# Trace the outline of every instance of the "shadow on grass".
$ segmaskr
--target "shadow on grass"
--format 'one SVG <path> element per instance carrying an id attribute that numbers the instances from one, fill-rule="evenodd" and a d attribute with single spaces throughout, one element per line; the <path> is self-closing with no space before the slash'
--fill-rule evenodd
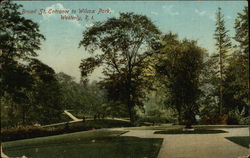
<path id="1" fill-rule="evenodd" d="M 193 127 L 203 129 L 207 129 L 222 128 L 247 128 L 250 126 L 248 125 L 196 125 Z"/>
<path id="2" fill-rule="evenodd" d="M 170 130 L 158 131 L 154 132 L 154 134 L 212 134 L 225 133 L 229 133 L 227 132 L 222 130 L 218 130 L 204 129 L 196 129 L 193 131 L 183 131 L 183 129 L 168 129 Z"/>
<path id="3" fill-rule="evenodd" d="M 23 155 L 34 158 L 140 158 L 144 157 L 151 158 L 157 158 L 163 139 L 159 138 L 148 138 L 126 137 L 120 137 L 120 134 L 124 133 L 124 131 L 116 131 L 99 130 L 93 131 L 80 132 L 69 134 L 60 135 L 40 138 L 30 139 L 8 142 L 4 143 L 3 146 L 4 152 L 9 156 L 15 157 Z"/>
<path id="4" fill-rule="evenodd" d="M 248 148 L 250 143 L 250 136 L 236 136 L 238 137 L 234 136 L 236 137 L 224 137 L 227 139 L 233 142 L 234 143 L 235 143 L 242 146 L 246 148 Z"/>

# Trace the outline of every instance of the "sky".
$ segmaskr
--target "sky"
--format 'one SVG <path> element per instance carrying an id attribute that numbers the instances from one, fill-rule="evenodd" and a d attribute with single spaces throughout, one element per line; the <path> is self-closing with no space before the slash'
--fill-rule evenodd
<path id="1" fill-rule="evenodd" d="M 186 38 L 188 39 L 197 40 L 199 46 L 205 48 L 210 53 L 216 52 L 214 47 L 215 41 L 213 37 L 215 26 L 215 13 L 218 7 L 220 7 L 225 18 L 226 28 L 230 30 L 229 34 L 232 38 L 235 34 L 234 29 L 234 22 L 238 12 L 242 12 L 243 8 L 248 5 L 246 1 L 42 1 L 35 1 L 31 2 L 25 1 L 17 1 L 15 2 L 23 5 L 20 11 L 23 12 L 24 17 L 31 19 L 39 24 L 41 33 L 46 37 L 46 40 L 42 42 L 41 48 L 38 52 L 40 60 L 51 67 L 57 72 L 64 72 L 74 77 L 78 82 L 80 79 L 80 71 L 79 66 L 82 59 L 90 56 L 83 48 L 79 48 L 78 45 L 82 38 L 83 38 L 82 33 L 87 27 L 91 27 L 94 21 L 103 21 L 110 17 L 119 17 L 119 12 L 132 12 L 148 16 L 156 26 L 160 29 L 162 33 L 166 33 L 170 32 L 177 33 L 180 39 Z M 100 68 L 90 76 L 90 80 L 99 80 L 101 73 Z M 76 18 L 72 20 L 62 20 L 60 16 L 73 16 L 82 19 L 78 21 Z M 69 14 L 63 13 L 51 13 L 52 10 L 69 10 Z M 86 13 L 87 10 L 94 10 L 96 13 Z M 40 9 L 45 10 L 45 14 L 40 14 Z M 79 9 L 84 10 L 85 13 L 80 13 Z M 101 8 L 101 13 L 98 12 Z M 77 12 L 72 12 L 73 9 Z M 86 15 L 89 18 L 86 20 Z"/>

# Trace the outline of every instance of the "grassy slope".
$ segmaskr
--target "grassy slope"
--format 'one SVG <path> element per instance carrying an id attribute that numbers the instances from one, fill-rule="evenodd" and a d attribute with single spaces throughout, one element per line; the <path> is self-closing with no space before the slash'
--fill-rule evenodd
<path id="1" fill-rule="evenodd" d="M 133 137 L 119 137 L 120 134 L 124 133 L 124 131 L 117 131 L 97 130 L 95 131 L 87 131 L 48 137 L 31 139 L 15 141 L 3 143 L 4 152 L 8 155 L 13 157 L 16 156 L 20 156 L 24 155 L 28 157 L 37 158 L 76 158 L 135 158 L 141 158 L 145 157 L 150 158 L 156 158 L 162 143 L 162 139 L 145 139 Z"/>
<path id="2" fill-rule="evenodd" d="M 130 122 L 122 120 L 117 120 L 105 119 L 103 120 L 87 120 L 84 122 L 80 121 L 82 122 L 73 122 L 68 124 L 69 128 L 72 127 L 89 127 L 97 129 L 99 128 L 103 128 L 120 127 L 127 127 L 131 126 Z M 47 127 L 43 127 L 46 129 L 60 129 L 65 128 L 65 124 L 58 124 L 60 125 L 55 125 Z"/>

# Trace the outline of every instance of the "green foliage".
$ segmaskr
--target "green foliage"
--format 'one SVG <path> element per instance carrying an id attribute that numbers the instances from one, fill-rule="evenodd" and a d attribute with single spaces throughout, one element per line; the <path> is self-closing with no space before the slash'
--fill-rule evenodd
<path id="1" fill-rule="evenodd" d="M 87 105 L 88 104 L 87 101 L 87 89 L 85 85 L 75 82 L 73 77 L 66 74 L 62 72 L 59 73 L 55 75 L 59 83 L 59 85 L 61 89 L 62 96 L 61 105 L 64 109 L 73 109 L 77 110 L 84 109 Z"/>
<path id="2" fill-rule="evenodd" d="M 249 52 L 249 36 L 248 13 L 248 7 L 245 7 L 242 13 L 238 13 L 238 16 L 235 21 L 235 31 L 236 33 L 234 38 L 237 42 L 236 49 L 232 56 L 229 60 L 229 67 L 228 65 L 226 80 L 225 85 L 227 94 L 224 99 L 227 104 L 226 104 L 229 111 L 238 111 L 242 112 L 244 109 L 243 118 L 249 115 L 248 113 L 249 107 Z"/>
<path id="3" fill-rule="evenodd" d="M 216 124 L 223 125 L 227 124 L 228 120 L 228 115 L 219 115 L 219 116 L 216 114 L 212 113 L 212 116 L 210 113 L 212 112 L 208 112 L 206 113 L 202 116 L 200 121 L 198 122 L 201 124 L 203 124 L 216 125 Z M 216 116 L 213 116 L 214 115 Z"/>
<path id="4" fill-rule="evenodd" d="M 231 111 L 229 112 L 229 116 L 227 122 L 227 124 L 235 124 L 233 125 L 238 124 L 243 125 L 247 125 L 249 124 L 249 120 L 250 116 L 246 115 L 248 116 L 245 116 L 245 108 L 241 111 L 237 109 L 233 111 Z"/>
<path id="5" fill-rule="evenodd" d="M 126 106 L 117 101 L 108 101 L 106 91 L 100 87 L 100 84 L 94 81 L 90 83 L 78 83 L 74 81 L 73 77 L 70 76 L 64 73 L 61 72 L 57 74 L 57 78 L 61 89 L 62 97 L 61 103 L 65 110 L 66 109 L 73 110 L 74 115 L 78 117 L 79 118 L 85 118 L 89 117 L 97 119 L 103 119 L 103 118 L 108 116 L 115 117 L 127 117 Z"/>
<path id="6" fill-rule="evenodd" d="M 103 88 L 107 90 L 109 100 L 118 101 L 127 106 L 131 121 L 134 122 L 135 118 L 135 113 L 134 106 L 143 106 L 142 102 L 145 97 L 145 93 L 143 90 L 151 86 L 152 75 L 149 74 L 147 69 L 149 64 L 148 57 L 156 52 L 160 46 L 159 43 L 159 31 L 153 23 L 145 16 L 139 15 L 132 13 L 120 13 L 120 17 L 116 18 L 110 18 L 103 22 L 97 22 L 91 27 L 87 29 L 83 32 L 83 40 L 79 42 L 79 46 L 83 46 L 91 55 L 98 51 L 102 51 L 93 57 L 83 59 L 80 67 L 82 74 L 82 79 L 86 80 L 87 75 L 93 71 L 97 66 L 103 66 L 103 73 L 106 78 L 101 83 Z"/>
<path id="7" fill-rule="evenodd" d="M 172 108 L 178 112 L 179 119 L 179 123 L 182 123 L 184 119 L 184 121 L 188 121 L 195 122 L 195 116 L 198 112 L 199 106 L 197 102 L 200 96 L 201 92 L 199 88 L 199 82 L 201 71 L 203 67 L 203 58 L 204 50 L 198 47 L 195 41 L 190 41 L 186 40 L 180 41 L 177 40 L 177 35 L 172 35 L 174 34 L 170 33 L 162 37 L 164 47 L 162 50 L 162 54 L 157 57 L 158 61 L 156 65 L 156 71 L 162 83 L 166 89 L 166 98 L 165 105 Z"/>
<path id="8" fill-rule="evenodd" d="M 216 22 L 216 27 L 214 37 L 216 41 L 216 43 L 215 45 L 218 53 L 213 56 L 214 59 L 215 57 L 216 63 L 218 66 L 218 74 L 215 74 L 215 77 L 218 77 L 219 82 L 214 86 L 218 87 L 219 91 L 219 112 L 220 116 L 223 112 L 222 110 L 224 105 L 223 99 L 224 93 L 224 89 L 223 84 L 225 77 L 225 71 L 227 62 L 228 54 L 230 50 L 231 46 L 231 43 L 230 38 L 228 34 L 229 30 L 226 30 L 225 25 L 224 16 L 221 12 L 221 8 L 218 8 L 218 10 L 216 14 L 217 21 Z"/>
<path id="9" fill-rule="evenodd" d="M 178 122 L 175 111 L 170 108 L 168 108 L 165 106 L 165 102 L 166 98 L 165 90 L 159 82 L 155 82 L 154 84 L 155 90 L 150 92 L 148 95 L 148 100 L 143 104 L 145 104 L 143 109 L 138 109 L 138 115 L 140 119 L 141 122 L 148 122 L 153 124 L 153 125 L 157 124 L 168 123 L 176 123 Z"/>
<path id="10" fill-rule="evenodd" d="M 48 131 L 39 127 L 31 126 L 21 127 L 23 126 L 19 126 L 14 128 L 2 129 L 1 132 L 1 141 L 10 141 L 24 139 L 37 137 L 48 136 Z"/>
<path id="11" fill-rule="evenodd" d="M 27 127 L 19 126 L 14 128 L 2 129 L 1 132 L 1 141 L 9 141 L 32 138 L 49 136 L 75 132 L 84 131 L 95 129 L 106 128 L 125 127 L 129 127 L 131 126 L 130 122 L 126 121 L 116 120 L 87 120 L 84 122 L 67 123 L 65 124 L 46 127 L 26 126 Z"/>
<path id="12" fill-rule="evenodd" d="M 2 106 L 1 115 L 2 117 L 1 122 L 3 127 L 19 125 L 21 124 L 23 125 L 39 123 L 40 124 L 45 124 L 59 121 L 62 110 L 60 106 L 60 88 L 56 79 L 55 76 L 54 70 L 48 66 L 42 63 L 36 59 L 30 59 L 30 63 L 25 66 L 25 70 L 30 80 L 25 80 L 26 82 L 30 81 L 27 86 L 17 90 L 12 93 L 7 93 L 6 90 L 4 94 L 1 98 L 1 108 Z"/>
<path id="13" fill-rule="evenodd" d="M 26 61 L 33 57 L 38 56 L 34 51 L 40 49 L 41 40 L 45 39 L 43 35 L 39 33 L 39 28 L 38 24 L 37 24 L 32 21 L 21 16 L 21 14 L 19 10 L 21 6 L 14 3 L 8 2 L 1 2 L 0 17 L 0 45 L 1 55 L 0 59 L 1 75 L 1 96 L 4 95 L 4 92 L 12 93 L 19 89 L 24 88 L 22 87 L 27 87 L 29 82 L 30 82 L 29 75 L 23 62 L 21 61 Z"/>
<path id="14" fill-rule="evenodd" d="M 60 106 L 60 92 L 55 75 L 54 70 L 52 69 L 35 58 L 37 55 L 36 51 L 40 49 L 41 41 L 45 39 L 43 35 L 40 33 L 38 24 L 29 19 L 24 18 L 21 14 L 20 10 L 22 6 L 11 2 L 1 2 L 0 9 L 0 46 L 1 54 L 0 58 L 1 78 L 0 80 L 1 84 L 0 96 L 1 94 L 1 122 L 4 127 L 20 125 L 20 124 L 25 125 L 37 123 L 42 124 L 58 121 L 61 111 Z"/>
<path id="15" fill-rule="evenodd" d="M 14 58 L 27 59 L 31 56 L 37 56 L 37 53 L 34 51 L 40 49 L 41 40 L 45 39 L 43 35 L 39 33 L 39 25 L 29 19 L 24 18 L 21 14 L 20 9 L 22 6 L 11 2 L 1 2 L 0 17 L 0 33 L 1 31 L 0 38 L 0 48 L 3 52 L 4 59 L 5 58 L 12 59 Z"/>
<path id="16" fill-rule="evenodd" d="M 249 52 L 249 29 L 248 12 L 248 7 L 246 6 L 243 11 L 242 13 L 238 13 L 238 16 L 235 20 L 235 31 L 236 33 L 234 38 L 239 44 L 240 52 L 244 54 L 245 57 L 247 57 Z"/>
<path id="17" fill-rule="evenodd" d="M 234 38 L 238 44 L 234 48 L 234 53 L 229 54 L 231 50 L 231 46 L 230 39 L 228 35 L 228 30 L 226 30 L 223 16 L 221 13 L 221 9 L 218 9 L 215 36 L 216 42 L 216 46 L 218 53 L 208 57 L 203 74 L 203 85 L 202 87 L 203 95 L 200 100 L 202 107 L 201 112 L 204 122 L 209 123 L 209 122 L 214 124 L 218 123 L 241 124 L 247 120 L 249 106 L 248 105 L 248 86 L 249 78 L 248 53 L 249 47 L 248 43 L 249 39 L 248 34 L 248 11 L 247 7 L 243 9 L 243 13 L 238 13 L 238 16 L 235 21 L 235 31 L 236 33 Z M 224 115 L 218 116 L 223 113 Z M 224 117 L 226 119 L 221 119 Z"/>
<path id="18" fill-rule="evenodd" d="M 249 106 L 248 105 L 248 78 L 248 74 L 247 70 L 248 64 L 244 61 L 243 56 L 241 56 L 236 53 L 235 52 L 231 58 L 230 57 L 229 65 L 226 71 L 227 73 L 225 80 L 223 84 L 225 91 L 225 93 L 223 97 L 224 102 L 227 109 L 224 111 L 228 112 L 238 110 L 243 111 L 241 110 L 246 109 L 245 113 L 244 114 L 245 116 L 249 115 L 247 110 Z"/>

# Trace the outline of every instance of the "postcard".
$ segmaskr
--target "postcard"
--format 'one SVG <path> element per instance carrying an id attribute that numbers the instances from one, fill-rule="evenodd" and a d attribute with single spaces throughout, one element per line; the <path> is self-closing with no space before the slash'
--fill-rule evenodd
<path id="1" fill-rule="evenodd" d="M 249 158 L 250 153 L 249 148 L 250 141 L 249 132 L 249 41 L 248 1 L 122 1 L 115 0 L 109 1 L 87 1 L 83 0 L 73 1 L 62 0 L 32 1 L 26 0 L 8 1 L 0 2 L 0 58 L 1 80 L 1 158 L 142 158 Z"/>

